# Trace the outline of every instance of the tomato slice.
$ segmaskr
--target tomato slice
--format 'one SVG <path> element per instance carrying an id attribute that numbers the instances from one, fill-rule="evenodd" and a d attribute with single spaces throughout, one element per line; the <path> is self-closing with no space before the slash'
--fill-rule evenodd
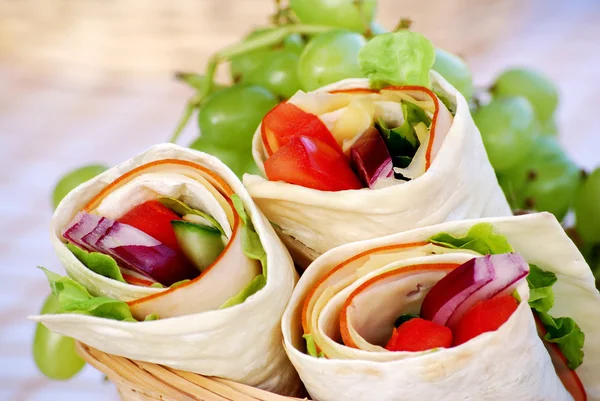
<path id="1" fill-rule="evenodd" d="M 319 139 L 303 136 L 296 136 L 264 162 L 266 176 L 271 181 L 281 181 L 323 191 L 337 191 L 361 188 L 361 184 L 345 157 L 338 151 Z"/>
<path id="2" fill-rule="evenodd" d="M 587 401 L 587 395 L 583 385 L 576 372 L 568 367 L 567 360 L 560 349 L 556 344 L 548 342 L 543 339 L 547 332 L 543 324 L 534 310 L 534 313 L 538 335 L 543 342 L 550 356 L 556 372 L 564 386 L 574 399 L 574 401 Z"/>
<path id="3" fill-rule="evenodd" d="M 449 348 L 452 346 L 453 338 L 452 332 L 449 328 L 421 318 L 416 318 L 408 321 L 393 330 L 392 336 L 385 347 L 388 351 L 408 351 L 413 352 L 424 351 L 436 348 Z"/>
<path id="4" fill-rule="evenodd" d="M 342 150 L 330 131 L 320 119 L 315 115 L 304 111 L 298 107 L 290 103 L 280 103 L 267 114 L 262 121 L 261 130 L 262 141 L 269 156 L 273 154 L 281 147 L 286 145 L 292 137 L 303 136 L 318 139 L 327 144 L 335 150 L 342 154 Z"/>
<path id="5" fill-rule="evenodd" d="M 178 252 L 180 249 L 173 229 L 171 223 L 172 220 L 181 220 L 181 218 L 170 209 L 157 200 L 150 200 L 133 208 L 123 216 L 117 220 L 122 223 L 130 225 L 146 233 L 170 248 Z"/>
<path id="6" fill-rule="evenodd" d="M 486 332 L 494 331 L 501 327 L 512 315 L 518 307 L 517 300 L 511 295 L 504 295 L 491 298 L 477 303 L 460 319 L 454 331 L 454 345 L 460 345 L 477 336 Z"/>

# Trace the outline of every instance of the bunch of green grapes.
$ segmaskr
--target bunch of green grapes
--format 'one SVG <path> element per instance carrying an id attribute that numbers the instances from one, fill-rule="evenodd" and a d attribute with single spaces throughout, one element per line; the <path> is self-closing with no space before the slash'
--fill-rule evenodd
<path id="1" fill-rule="evenodd" d="M 549 211 L 562 221 L 571 210 L 575 216 L 575 226 L 567 229 L 600 280 L 600 168 L 588 175 L 579 168 L 559 144 L 555 114 L 558 104 L 558 92 L 551 80 L 538 71 L 524 68 L 512 68 L 501 73 L 489 89 L 491 100 L 486 104 L 477 106 L 473 114 L 474 120 L 480 131 L 489 159 L 497 174 L 499 182 L 513 210 Z"/>

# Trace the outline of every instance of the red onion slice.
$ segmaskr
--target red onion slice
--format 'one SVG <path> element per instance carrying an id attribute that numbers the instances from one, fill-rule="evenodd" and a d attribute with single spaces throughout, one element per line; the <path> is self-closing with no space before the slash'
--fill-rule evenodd
<path id="1" fill-rule="evenodd" d="M 448 327 L 453 328 L 459 322 L 463 315 L 469 311 L 476 303 L 498 296 L 512 293 L 515 289 L 518 282 L 529 273 L 529 265 L 518 253 L 507 253 L 503 254 L 489 255 L 485 257 L 491 262 L 495 272 L 495 278 L 490 282 L 475 292 L 460 305 L 450 317 L 447 323 Z"/>
<path id="2" fill-rule="evenodd" d="M 70 242 L 83 248 L 89 251 L 93 251 L 83 240 L 84 237 L 90 233 L 96 228 L 103 217 L 96 215 L 83 212 L 78 212 L 63 232 L 63 237 Z"/>
<path id="3" fill-rule="evenodd" d="M 86 249 L 107 254 L 114 258 L 121 267 L 126 267 L 167 286 L 179 281 L 196 277 L 199 272 L 179 253 L 165 245 L 151 236 L 132 226 L 103 217 L 80 212 L 65 231 L 64 238 Z M 94 222 L 94 227 L 90 229 Z"/>
<path id="4" fill-rule="evenodd" d="M 351 147 L 350 153 L 352 165 L 357 173 L 360 179 L 371 188 L 373 187 L 379 178 L 384 178 L 391 177 L 393 173 L 393 163 L 385 142 L 376 128 L 372 127 L 365 131 L 355 143 Z"/>
<path id="5" fill-rule="evenodd" d="M 489 299 L 501 293 L 505 293 L 514 290 L 517 282 L 528 274 L 529 266 L 520 255 L 513 253 L 489 255 L 472 259 L 451 272 L 437 283 L 424 299 L 421 309 L 421 317 L 452 328 L 469 309 L 479 301 Z"/>

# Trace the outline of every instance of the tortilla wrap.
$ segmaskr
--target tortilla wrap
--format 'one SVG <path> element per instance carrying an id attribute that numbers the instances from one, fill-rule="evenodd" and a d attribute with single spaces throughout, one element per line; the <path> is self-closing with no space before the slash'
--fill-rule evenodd
<path id="1" fill-rule="evenodd" d="M 538 336 L 532 311 L 526 301 L 529 297 L 529 288 L 523 280 L 517 289 L 522 301 L 509 320 L 496 331 L 482 334 L 459 346 L 421 352 L 389 352 L 380 346 L 389 337 L 399 303 L 407 302 L 400 297 L 409 298 L 409 289 L 417 288 L 416 313 L 425 294 L 443 274 L 426 271 L 415 281 L 387 280 L 387 287 L 374 288 L 363 300 L 354 301 L 348 297 L 366 283 L 391 272 L 402 274 L 409 266 L 436 263 L 462 263 L 474 257 L 474 251 L 436 247 L 426 242 L 440 232 L 462 237 L 476 223 L 490 223 L 494 234 L 505 236 L 512 248 L 528 262 L 556 275 L 558 280 L 553 287 L 555 302 L 550 312 L 555 317 L 570 317 L 578 324 L 585 335 L 583 363 L 575 370 L 590 400 L 600 400 L 600 342 L 596 340 L 600 332 L 600 295 L 594 284 L 592 272 L 582 256 L 552 214 L 541 213 L 514 217 L 478 219 L 446 223 L 338 247 L 322 255 L 310 265 L 298 283 L 282 320 L 285 348 L 307 389 L 314 399 L 321 401 L 348 400 L 412 400 L 433 399 L 456 400 L 571 400 L 555 371 L 548 353 Z M 311 335 L 317 348 L 325 357 L 316 357 L 306 354 L 305 332 Z M 352 326 L 358 349 L 348 345 L 340 339 L 348 337 L 344 324 Z M 387 325 L 387 338 L 381 338 L 379 327 Z"/>
<path id="2" fill-rule="evenodd" d="M 52 242 L 56 252 L 70 277 L 86 287 L 91 294 L 128 301 L 134 316 L 139 320 L 151 313 L 158 313 L 159 321 L 126 322 L 75 314 L 42 315 L 31 317 L 54 331 L 71 337 L 107 353 L 210 376 L 218 376 L 283 394 L 296 394 L 300 382 L 281 345 L 280 318 L 292 292 L 297 276 L 290 256 L 268 222 L 256 206 L 235 174 L 216 158 L 207 154 L 170 144 L 161 144 L 111 169 L 78 187 L 66 196 L 57 209 L 52 222 Z M 76 213 L 85 207 L 106 217 L 116 219 L 138 204 L 164 196 L 181 199 L 189 206 L 212 215 L 221 225 L 230 242 L 219 258 L 197 278 L 174 288 L 153 288 L 136 286 L 110 279 L 95 273 L 82 264 L 67 248 L 61 233 Z M 238 288 L 227 288 L 228 283 L 236 281 L 229 270 L 242 262 L 229 256 L 228 247 L 238 247 L 236 255 L 243 255 L 234 227 L 239 226 L 240 218 L 231 205 L 230 194 L 238 194 L 266 253 L 267 268 L 266 285 L 240 304 L 224 308 L 219 291 L 238 292 Z"/>
<path id="3" fill-rule="evenodd" d="M 432 154 L 426 172 L 407 182 L 396 180 L 394 184 L 383 188 L 325 192 L 281 182 L 272 182 L 255 175 L 245 175 L 243 182 L 251 196 L 270 222 L 276 225 L 296 262 L 304 265 L 329 249 L 351 242 L 383 236 L 412 229 L 454 220 L 511 215 L 511 211 L 490 164 L 478 130 L 473 122 L 466 99 L 439 75 L 432 71 L 433 90 L 447 99 L 456 110 L 454 119 L 440 100 L 436 100 L 440 107 L 436 139 L 429 147 L 422 144 L 407 170 L 424 168 L 426 150 Z M 331 130 L 345 113 L 350 111 L 352 95 L 348 94 L 328 95 L 332 91 L 370 88 L 367 79 L 347 79 L 307 94 L 300 91 L 287 101 L 309 112 L 317 114 Z M 263 164 L 266 159 L 259 126 L 253 139 L 253 157 L 264 174 Z M 387 120 L 403 120 L 401 107 L 393 107 L 393 102 L 380 102 L 380 114 Z M 415 103 L 415 90 L 400 91 L 399 97 L 411 96 Z M 361 123 L 357 117 L 351 124 L 361 133 Z M 373 123 L 366 120 L 366 126 Z"/>

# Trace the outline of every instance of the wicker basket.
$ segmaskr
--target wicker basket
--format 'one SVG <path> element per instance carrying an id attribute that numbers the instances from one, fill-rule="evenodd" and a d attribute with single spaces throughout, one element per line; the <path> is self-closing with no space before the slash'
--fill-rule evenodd
<path id="1" fill-rule="evenodd" d="M 123 401 L 148 401 L 152 400 L 171 401 L 273 401 L 308 400 L 298 398 L 286 397 L 224 379 L 204 376 L 188 372 L 181 371 L 150 363 L 131 360 L 105 353 L 78 342 L 77 347 L 78 352 L 88 363 L 106 375 L 116 386 Z"/>

